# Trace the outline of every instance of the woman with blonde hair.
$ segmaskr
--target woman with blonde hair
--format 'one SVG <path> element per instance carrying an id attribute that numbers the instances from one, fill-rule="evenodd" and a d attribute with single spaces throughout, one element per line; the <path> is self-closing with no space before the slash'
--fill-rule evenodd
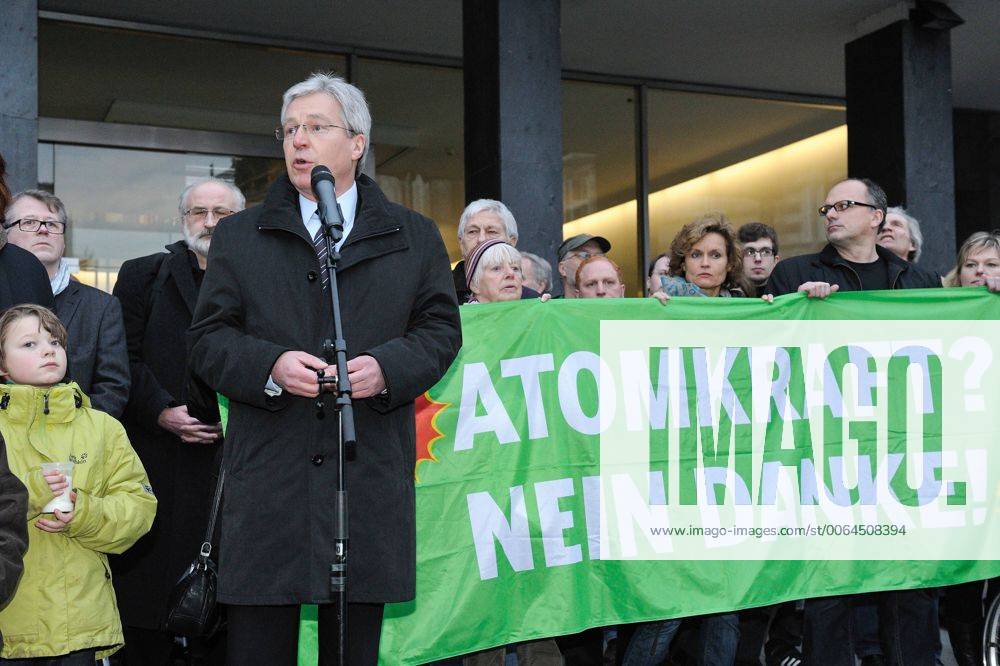
<path id="1" fill-rule="evenodd" d="M 1000 291 L 1000 229 L 988 232 L 982 231 L 972 234 L 960 247 L 956 266 L 942 279 L 945 287 L 987 286 L 992 291 Z"/>

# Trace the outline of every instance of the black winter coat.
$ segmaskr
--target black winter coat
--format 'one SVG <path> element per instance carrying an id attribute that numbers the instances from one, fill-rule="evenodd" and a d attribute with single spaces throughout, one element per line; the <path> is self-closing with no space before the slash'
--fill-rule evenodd
<path id="1" fill-rule="evenodd" d="M 188 444 L 157 424 L 159 414 L 165 407 L 187 404 L 185 367 L 187 358 L 186 335 L 198 295 L 194 259 L 183 241 L 167 246 L 168 251 L 124 262 L 114 290 L 124 314 L 131 378 L 130 398 L 122 420 L 132 444 L 143 463 L 159 503 L 152 529 L 127 552 L 111 559 L 123 625 L 159 630 L 172 586 L 197 553 L 204 536 L 216 475 L 219 444 Z M 202 419 L 213 423 L 218 421 L 218 412 Z"/>
<path id="2" fill-rule="evenodd" d="M 326 400 L 329 417 L 317 420 L 315 401 L 287 393 L 271 398 L 263 391 L 275 361 L 285 351 L 301 350 L 318 356 L 333 327 L 329 299 L 319 280 L 319 261 L 300 215 L 298 194 L 284 174 L 270 188 L 264 203 L 230 217 L 215 231 L 204 282 L 191 330 L 192 370 L 231 401 L 224 460 L 227 472 L 222 514 L 219 600 L 244 605 L 330 603 L 329 568 L 333 558 L 333 501 L 337 470 L 333 458 L 337 419 L 332 415 L 332 397 Z M 358 442 L 356 458 L 345 463 L 349 500 L 349 600 L 356 602 L 394 602 L 413 598 L 415 585 L 415 529 L 414 496 L 415 432 L 413 401 L 443 376 L 461 345 L 460 320 L 445 247 L 434 222 L 387 200 L 372 179 L 362 175 L 357 178 L 359 200 L 354 226 L 343 246 L 337 275 L 348 359 L 367 354 L 379 361 L 389 394 L 354 402 Z"/>
<path id="3" fill-rule="evenodd" d="M 14 305 L 25 303 L 32 303 L 54 309 L 54 301 L 49 278 L 43 265 L 31 252 L 7 242 L 0 247 L 0 312 Z"/>
<path id="4" fill-rule="evenodd" d="M 829 242 L 819 253 L 803 255 L 781 260 L 775 267 L 763 292 L 777 296 L 796 292 L 801 284 L 812 281 L 826 282 L 839 285 L 839 291 L 861 291 L 860 278 Z M 876 244 L 876 251 L 879 257 L 887 261 L 889 265 L 889 283 L 891 289 L 934 288 L 942 287 L 940 277 L 901 259 L 894 254 Z"/>

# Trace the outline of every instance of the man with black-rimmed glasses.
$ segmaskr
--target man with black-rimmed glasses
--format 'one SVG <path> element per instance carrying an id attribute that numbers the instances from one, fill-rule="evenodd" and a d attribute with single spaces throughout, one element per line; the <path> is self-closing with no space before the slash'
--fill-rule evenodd
<path id="1" fill-rule="evenodd" d="M 803 291 L 811 298 L 825 298 L 834 292 L 888 289 L 930 288 L 942 286 L 938 277 L 911 264 L 875 243 L 885 220 L 887 199 L 883 189 L 871 180 L 851 178 L 838 183 L 832 187 L 819 211 L 829 243 L 818 253 L 782 260 L 772 272 L 766 291 L 776 296 Z M 844 595 L 809 599 L 805 601 L 803 650 L 806 664 L 822 664 L 826 666 L 855 666 L 855 658 L 852 607 L 860 600 L 870 600 L 878 605 L 882 647 L 885 663 L 897 666 L 935 666 L 938 641 L 937 592 L 934 588 L 883 592 L 869 595 Z"/>
<path id="2" fill-rule="evenodd" d="M 903 260 L 875 243 L 885 220 L 887 199 L 883 189 L 870 180 L 852 178 L 837 183 L 829 192 L 819 211 L 829 243 L 819 252 L 783 260 L 774 268 L 766 291 L 776 296 L 801 291 L 812 297 L 824 298 L 835 291 L 849 291 L 940 287 L 940 281 L 936 276 Z"/>

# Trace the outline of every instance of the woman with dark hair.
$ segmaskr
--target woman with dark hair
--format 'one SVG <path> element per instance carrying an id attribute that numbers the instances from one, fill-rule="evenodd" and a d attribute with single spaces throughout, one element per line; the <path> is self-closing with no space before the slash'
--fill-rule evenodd
<path id="1" fill-rule="evenodd" d="M 54 300 L 48 275 L 44 267 L 32 253 L 7 243 L 7 229 L 20 224 L 21 220 L 7 220 L 7 208 L 11 198 L 9 190 L 5 182 L 6 165 L 2 155 L 0 155 L 0 222 L 2 226 L 0 230 L 0 312 L 16 304 L 27 303 L 41 305 L 50 309 L 54 309 Z"/>

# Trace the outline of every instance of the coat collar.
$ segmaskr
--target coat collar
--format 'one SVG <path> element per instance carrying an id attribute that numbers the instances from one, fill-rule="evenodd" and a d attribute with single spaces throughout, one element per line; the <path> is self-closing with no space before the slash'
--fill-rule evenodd
<path id="1" fill-rule="evenodd" d="M 41 388 L 28 385 L 12 384 L 0 385 L 0 408 L 7 416 L 11 422 L 30 424 L 43 417 L 50 423 L 67 423 L 72 421 L 81 408 L 90 406 L 89 399 L 75 382 L 71 382 L 47 388 Z"/>
<path id="2" fill-rule="evenodd" d="M 338 266 L 339 272 L 370 257 L 405 248 L 407 244 L 399 232 L 402 225 L 389 213 L 387 200 L 373 179 L 360 173 L 357 177 L 358 201 L 353 228 L 341 249 L 341 260 Z M 282 174 L 270 187 L 263 203 L 258 224 L 258 230 L 282 230 L 290 232 L 298 236 L 312 247 L 312 241 L 303 225 L 298 204 L 298 193 L 286 174 Z M 368 243 L 376 238 L 378 243 Z"/>
<path id="3" fill-rule="evenodd" d="M 198 295 L 198 289 L 195 281 L 187 244 L 182 240 L 165 247 L 171 253 L 166 259 L 170 273 L 188 310 L 193 315 Z"/>
<path id="4" fill-rule="evenodd" d="M 909 269 L 909 263 L 903 260 L 888 250 L 876 244 L 875 248 L 878 258 L 884 260 L 888 265 L 888 274 L 890 289 L 895 284 L 900 275 Z M 850 268 L 850 264 L 838 253 L 836 249 L 831 243 L 827 243 L 819 254 L 819 261 L 829 266 L 841 266 Z"/>

